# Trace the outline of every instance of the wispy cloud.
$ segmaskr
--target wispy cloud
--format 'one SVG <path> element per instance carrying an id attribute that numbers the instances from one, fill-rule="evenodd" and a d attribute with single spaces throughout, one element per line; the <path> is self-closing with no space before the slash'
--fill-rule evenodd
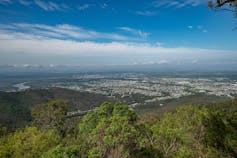
<path id="1" fill-rule="evenodd" d="M 200 25 L 199 26 L 198 24 L 197 29 L 203 32 L 204 33 L 208 33 L 208 30 L 204 27 Z"/>
<path id="2" fill-rule="evenodd" d="M 84 10 L 88 9 L 93 5 L 91 4 L 85 4 L 78 6 L 79 11 L 80 10 Z"/>
<path id="3" fill-rule="evenodd" d="M 64 24 L 64 25 L 51 26 L 38 24 L 14 24 L 10 25 L 0 25 L 0 54 L 2 58 L 0 62 L 4 62 L 4 57 L 16 59 L 16 56 L 27 55 L 32 56 L 36 55 L 32 63 L 38 63 L 37 57 L 41 55 L 46 57 L 51 55 L 58 56 L 63 55 L 61 56 L 81 57 L 85 56 L 92 57 L 91 61 L 98 57 L 105 63 L 110 61 L 103 57 L 109 57 L 113 60 L 112 63 L 121 64 L 121 58 L 125 60 L 129 59 L 131 61 L 137 62 L 138 57 L 140 63 L 146 62 L 152 64 L 153 62 L 147 62 L 151 60 L 156 64 L 165 64 L 169 61 L 193 61 L 194 59 L 199 61 L 206 60 L 221 60 L 236 59 L 237 55 L 235 51 L 205 49 L 188 47 L 165 47 L 159 44 L 153 44 L 137 42 L 121 41 L 116 39 L 127 39 L 127 37 L 111 33 L 104 33 L 83 29 L 79 27 Z M 99 38 L 111 39 L 107 42 L 103 41 L 104 42 L 93 40 Z M 92 64 L 99 61 L 96 61 L 88 63 Z M 76 39 L 84 39 L 82 40 L 74 40 Z"/>
<path id="4" fill-rule="evenodd" d="M 193 29 L 193 26 L 189 25 L 188 28 L 189 29 L 191 29 L 189 30 Z"/>
<path id="5" fill-rule="evenodd" d="M 156 12 L 152 11 L 134 11 L 135 14 L 143 16 L 152 16 L 156 15 Z"/>
<path id="6" fill-rule="evenodd" d="M 180 1 L 174 0 L 155 0 L 157 1 L 153 1 L 152 4 L 153 6 L 158 8 L 163 7 L 170 7 L 181 8 L 190 6 L 194 7 L 202 4 L 207 3 L 207 0 L 178 0 Z"/>
<path id="7" fill-rule="evenodd" d="M 68 8 L 69 7 L 64 4 L 59 4 L 49 1 L 48 2 L 40 0 L 36 0 L 34 1 L 36 5 L 46 11 L 62 11 Z"/>
<path id="8" fill-rule="evenodd" d="M 160 59 L 169 60 L 178 59 L 182 60 L 191 59 L 195 58 L 196 59 L 223 59 L 223 53 L 228 54 L 229 58 L 237 57 L 235 52 L 223 50 L 214 50 L 197 48 L 183 47 L 170 48 L 164 47 L 158 45 L 154 45 L 146 43 L 138 43 L 116 42 L 113 41 L 109 42 L 81 41 L 77 41 L 62 39 L 54 39 L 42 37 L 38 37 L 34 34 L 9 32 L 4 32 L 0 31 L 0 47 L 1 53 L 20 53 L 22 52 L 30 54 L 44 54 L 48 55 L 52 54 L 71 55 L 88 55 L 111 56 L 115 55 L 122 56 L 139 55 L 137 56 L 143 55 L 148 56 L 154 59 Z"/>
<path id="9" fill-rule="evenodd" d="M 16 23 L 18 24 L 4 25 L 0 25 L 0 31 L 5 31 L 11 33 L 17 33 L 17 34 L 21 33 L 25 33 L 34 35 L 38 37 L 50 38 L 63 39 L 67 39 L 78 40 L 82 39 L 87 40 L 85 39 L 91 40 L 104 39 L 115 40 L 119 40 L 123 41 L 127 40 L 131 40 L 132 38 L 118 34 L 114 33 L 107 33 L 90 30 L 75 26 L 66 24 L 63 24 L 54 26 L 39 24 L 38 24 Z"/>
<path id="10" fill-rule="evenodd" d="M 195 26 L 190 25 L 186 27 L 190 30 L 197 30 L 203 32 L 203 33 L 207 33 L 209 31 L 203 27 L 204 26 L 199 25 L 195 27 Z"/>
<path id="11" fill-rule="evenodd" d="M 107 3 L 103 3 L 99 6 L 103 9 L 105 9 L 109 6 L 108 5 Z"/>
<path id="12" fill-rule="evenodd" d="M 149 35 L 149 33 L 136 29 L 128 27 L 118 27 L 118 29 L 126 32 L 134 35 L 139 36 L 142 38 L 146 39 Z"/>
<path id="13" fill-rule="evenodd" d="M 11 4 L 12 2 L 12 0 L 0 0 L 0 4 L 7 5 L 7 4 Z"/>
<path id="14" fill-rule="evenodd" d="M 58 11 L 79 10 L 86 10 L 92 7 L 93 6 L 100 7 L 98 8 L 104 9 L 108 8 L 108 4 L 106 3 L 79 3 L 79 4 L 74 6 L 70 6 L 70 3 L 63 3 L 57 2 L 53 0 L 49 1 L 49 0 L 15 0 L 16 1 L 10 0 L 0 0 L 0 4 L 6 5 L 11 4 L 13 4 L 13 2 L 17 2 L 22 5 L 27 6 L 29 6 L 33 5 L 38 7 L 46 11 Z"/>
<path id="15" fill-rule="evenodd" d="M 32 4 L 32 2 L 27 0 L 19 0 L 19 3 L 25 6 L 28 6 Z"/>

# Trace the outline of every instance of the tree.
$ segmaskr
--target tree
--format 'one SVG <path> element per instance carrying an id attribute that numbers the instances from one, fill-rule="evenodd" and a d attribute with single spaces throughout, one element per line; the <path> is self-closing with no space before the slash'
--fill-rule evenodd
<path id="1" fill-rule="evenodd" d="M 66 147 L 64 146 L 59 145 L 51 149 L 42 155 L 41 158 L 78 158 L 85 157 L 87 156 L 82 154 L 80 148 L 82 147 L 78 146 L 68 146 Z"/>
<path id="2" fill-rule="evenodd" d="M 8 135 L 6 138 L 2 138 L 0 141 L 0 157 L 3 158 L 18 158 L 22 157 L 27 158 L 36 158 L 40 157 L 43 152 L 45 152 L 54 146 L 58 144 L 59 140 L 59 137 L 54 131 L 50 130 L 46 131 L 48 132 L 43 132 L 39 130 L 35 127 L 29 127 L 22 130 L 19 130 L 13 133 Z"/>
<path id="3" fill-rule="evenodd" d="M 42 107 L 38 109 L 38 114 L 35 110 L 35 123 L 41 128 L 31 127 L 27 127 L 6 135 L 4 128 L 0 140 L 0 158 L 16 158 L 20 157 L 33 158 L 39 157 L 44 158 L 82 158 L 86 157 L 91 158 L 133 158 L 137 157 L 142 158 L 168 158 L 172 157 L 179 158 L 217 158 L 232 158 L 237 157 L 237 99 L 223 104 L 216 104 L 204 106 L 181 106 L 171 113 L 167 113 L 159 117 L 145 117 L 139 118 L 134 111 L 125 105 L 121 104 L 104 103 L 97 109 L 86 114 L 75 128 L 75 135 L 71 136 L 67 131 L 63 138 L 57 130 L 58 128 L 60 132 L 63 128 L 67 128 L 64 123 L 59 123 L 56 121 L 64 122 L 66 111 L 63 102 L 56 101 L 41 105 Z M 51 113 L 47 114 L 49 110 Z"/>
<path id="4" fill-rule="evenodd" d="M 66 122 L 66 115 L 68 111 L 68 104 L 64 101 L 60 100 L 56 100 L 45 104 L 36 105 L 32 110 L 32 114 L 34 121 L 33 119 L 33 124 L 39 128 L 39 129 L 44 130 L 53 129 L 57 131 L 60 135 L 65 135 L 66 129 L 67 129 Z"/>
<path id="5" fill-rule="evenodd" d="M 101 104 L 101 107 L 94 112 L 87 114 L 79 125 L 79 134 L 85 137 L 87 142 L 89 146 L 88 157 L 94 158 L 98 157 L 107 157 L 122 158 L 131 157 L 135 153 L 134 151 L 138 146 L 138 132 L 135 125 L 137 117 L 134 111 L 130 109 L 126 105 L 118 104 L 113 105 L 109 103 Z"/>
<path id="6" fill-rule="evenodd" d="M 195 107 L 191 106 L 182 106 L 184 107 L 180 107 L 173 113 L 168 113 L 163 115 L 159 122 L 155 123 L 150 127 L 152 132 L 152 136 L 151 137 L 150 142 L 154 148 L 161 152 L 164 158 L 175 157 L 187 157 L 191 158 L 198 157 L 198 146 L 197 149 L 194 145 L 198 145 L 202 143 L 199 143 L 200 136 L 198 135 L 202 135 L 202 126 L 201 121 L 202 115 L 199 109 Z M 204 111 L 201 112 L 204 113 Z M 195 139 L 195 144 L 194 142 Z"/>

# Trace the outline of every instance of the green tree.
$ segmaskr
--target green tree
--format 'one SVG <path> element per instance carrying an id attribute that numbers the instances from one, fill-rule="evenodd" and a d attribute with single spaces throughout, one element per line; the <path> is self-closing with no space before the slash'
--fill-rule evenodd
<path id="1" fill-rule="evenodd" d="M 237 157 L 237 139 L 236 126 L 232 126 L 231 121 L 233 120 L 229 120 L 225 118 L 226 116 L 222 113 L 219 111 L 210 111 L 208 115 L 204 118 L 203 124 L 205 125 L 205 134 L 204 136 L 205 140 L 205 144 L 213 150 L 210 151 L 214 151 L 223 157 L 231 157 L 229 156 Z"/>
<path id="2" fill-rule="evenodd" d="M 51 149 L 42 155 L 41 158 L 81 158 L 86 157 L 86 156 L 82 154 L 80 148 L 81 150 L 81 146 L 73 145 L 75 146 L 67 146 L 67 147 L 60 145 L 57 146 Z"/>
<path id="3" fill-rule="evenodd" d="M 196 157 L 196 154 L 193 145 L 193 138 L 196 134 L 192 135 L 190 134 L 196 132 L 201 132 L 197 129 L 201 126 L 197 127 L 195 127 L 199 124 L 198 119 L 199 116 L 197 114 L 197 109 L 191 106 L 187 106 L 183 107 L 179 107 L 175 113 L 170 113 L 164 114 L 164 115 L 159 122 L 151 126 L 152 136 L 150 140 L 154 148 L 155 148 L 162 153 L 163 157 L 167 158 L 170 157 Z"/>
<path id="4" fill-rule="evenodd" d="M 29 157 L 54 158 L 111 158 L 131 158 L 135 157 L 144 158 L 197 158 L 232 158 L 237 157 L 237 99 L 220 105 L 220 103 L 206 106 L 181 106 L 173 112 L 164 114 L 162 117 L 145 117 L 139 118 L 134 111 L 127 106 L 122 104 L 118 104 L 104 103 L 97 109 L 85 115 L 79 123 L 73 135 L 67 132 L 65 137 L 62 137 L 57 129 L 64 130 L 68 125 L 64 123 L 61 124 L 55 123 L 59 120 L 65 121 L 65 110 L 61 109 L 63 103 L 57 102 L 52 102 L 42 105 L 41 112 L 46 109 L 57 114 L 52 116 L 46 115 L 49 118 L 45 121 L 42 113 L 37 116 L 39 129 L 35 127 L 28 127 L 22 130 L 18 130 L 7 135 L 3 134 L 0 138 L 0 157 L 7 158 Z M 54 120 L 56 115 L 59 119 Z"/>
<path id="5" fill-rule="evenodd" d="M 36 158 L 40 157 L 43 152 L 45 152 L 54 146 L 58 144 L 59 140 L 59 137 L 54 131 L 50 130 L 46 132 L 39 131 L 36 127 L 28 127 L 23 130 L 19 130 L 13 133 L 8 135 L 6 138 L 2 138 L 0 142 L 0 157 L 3 158 L 22 158 L 20 157 L 29 158 Z"/>
<path id="6" fill-rule="evenodd" d="M 33 124 L 39 128 L 39 129 L 44 130 L 53 129 L 57 131 L 60 135 L 65 135 L 66 129 L 67 131 L 66 120 L 66 115 L 68 111 L 68 106 L 67 102 L 60 100 L 54 100 L 56 101 L 52 101 L 45 104 L 36 105 L 32 110 L 33 122 Z"/>
<path id="7" fill-rule="evenodd" d="M 7 128 L 5 127 L 1 127 L 0 125 L 0 138 L 6 135 L 7 133 Z"/>
<path id="8" fill-rule="evenodd" d="M 233 106 L 228 108 L 219 106 L 219 109 L 215 106 L 197 107 L 199 106 L 180 106 L 176 111 L 172 113 L 168 113 L 164 114 L 160 120 L 156 123 L 152 124 L 150 128 L 151 132 L 147 143 L 152 145 L 152 147 L 156 149 L 162 153 L 163 157 L 185 157 L 189 158 L 194 157 L 198 157 L 203 158 L 208 157 L 212 158 L 219 157 L 221 158 L 228 157 L 232 158 L 237 156 L 236 154 L 237 144 L 236 145 L 237 139 L 235 119 L 237 110 L 237 106 Z"/>
<path id="9" fill-rule="evenodd" d="M 87 140 L 89 146 L 88 157 L 110 157 L 119 158 L 132 157 L 139 144 L 137 139 L 138 133 L 136 128 L 136 124 L 137 116 L 134 111 L 130 109 L 125 105 L 121 104 L 117 104 L 113 105 L 110 103 L 103 103 L 101 107 L 94 112 L 87 114 L 79 125 L 79 132 L 82 136 L 86 137 L 86 142 Z"/>

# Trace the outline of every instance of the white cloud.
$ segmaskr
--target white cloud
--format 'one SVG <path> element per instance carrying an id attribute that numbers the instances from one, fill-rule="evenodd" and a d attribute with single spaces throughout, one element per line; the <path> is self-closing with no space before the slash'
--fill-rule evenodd
<path id="1" fill-rule="evenodd" d="M 0 30 L 11 33 L 12 32 L 16 34 L 25 33 L 39 37 L 48 38 L 65 39 L 82 40 L 80 39 L 89 40 L 106 39 L 118 41 L 116 40 L 123 40 L 121 41 L 128 40 L 139 40 L 137 39 L 131 38 L 127 36 L 120 35 L 115 33 L 110 33 L 98 32 L 93 30 L 89 30 L 79 27 L 71 25 L 65 24 L 58 25 L 54 26 L 45 25 L 41 24 L 34 24 L 20 23 L 16 23 L 18 24 L 6 25 L 0 25 Z"/>
<path id="2" fill-rule="evenodd" d="M 178 0 L 180 1 L 174 0 L 156 0 L 153 2 L 152 3 L 153 6 L 158 8 L 161 7 L 170 7 L 181 8 L 191 6 L 193 7 L 198 6 L 202 4 L 207 3 L 207 1 L 205 0 Z"/>
<path id="3" fill-rule="evenodd" d="M 156 12 L 150 11 L 135 11 L 134 13 L 138 15 L 145 16 L 152 16 L 156 15 Z"/>
<path id="4" fill-rule="evenodd" d="M 27 0 L 19 0 L 19 3 L 23 5 L 28 6 L 32 4 L 32 2 Z"/>
<path id="5" fill-rule="evenodd" d="M 138 43 L 116 42 L 104 42 L 82 41 L 65 40 L 59 39 L 55 39 L 45 38 L 41 36 L 37 36 L 33 34 L 6 32 L 0 31 L 0 49 L 2 53 L 6 53 L 10 54 L 13 53 L 22 52 L 30 54 L 44 54 L 48 55 L 50 54 L 73 55 L 119 55 L 123 56 L 130 55 L 142 55 L 156 57 L 164 59 L 169 58 L 179 58 L 183 59 L 188 58 L 193 58 L 197 59 L 200 57 L 204 58 L 210 56 L 208 57 L 222 56 L 224 53 L 235 54 L 235 52 L 219 50 L 213 50 L 197 48 L 182 47 L 170 48 L 163 47 L 158 45 L 154 45 L 146 43 Z"/>
<path id="6" fill-rule="evenodd" d="M 93 5 L 91 4 L 85 4 L 81 5 L 77 8 L 80 10 L 84 10 L 88 9 Z"/>
<path id="7" fill-rule="evenodd" d="M 136 62 L 128 64 L 131 65 L 161 65 L 174 63 L 173 64 L 175 63 L 173 61 L 163 60 L 150 60 L 150 61 Z"/>
<path id="8" fill-rule="evenodd" d="M 200 31 L 204 33 L 207 33 L 209 31 L 202 26 L 200 25 L 193 27 L 195 26 L 190 25 L 188 26 L 187 26 L 189 30 L 196 30 Z"/>
<path id="9" fill-rule="evenodd" d="M 155 45 L 157 46 L 161 46 L 165 43 L 160 42 L 156 42 Z"/>
<path id="10" fill-rule="evenodd" d="M 34 1 L 36 5 L 46 11 L 62 11 L 68 8 L 69 7 L 64 4 L 57 4 L 53 2 L 49 1 L 48 2 L 40 0 L 36 0 Z"/>
<path id="11" fill-rule="evenodd" d="M 188 29 L 193 29 L 193 26 L 190 25 L 189 27 L 188 25 Z"/>
<path id="12" fill-rule="evenodd" d="M 118 27 L 118 29 L 119 29 L 126 32 L 130 33 L 134 35 L 139 36 L 146 39 L 149 35 L 149 33 L 136 29 L 128 27 Z"/>
<path id="13" fill-rule="evenodd" d="M 103 33 L 87 30 L 74 26 L 64 24 L 64 25 L 51 26 L 36 24 L 14 24 L 10 25 L 0 25 L 0 55 L 3 61 L 5 56 L 16 59 L 16 56 L 27 55 L 32 56 L 36 55 L 36 57 L 41 55 L 46 57 L 51 55 L 58 56 L 79 56 L 81 57 L 86 56 L 93 57 L 96 63 L 97 57 L 106 62 L 112 63 L 117 60 L 116 64 L 118 64 L 123 60 L 129 60 L 130 63 L 135 62 L 142 63 L 146 63 L 150 61 L 154 61 L 153 64 L 166 64 L 172 61 L 188 61 L 191 63 L 194 59 L 199 61 L 206 60 L 212 60 L 214 61 L 227 59 L 236 59 L 237 55 L 235 51 L 203 49 L 199 48 L 182 47 L 168 48 L 159 43 L 155 44 L 131 42 L 126 41 L 115 41 L 114 39 L 108 40 L 111 42 L 98 42 L 93 38 L 107 38 L 114 37 L 114 34 L 107 33 Z M 84 37 L 86 39 L 80 40 L 75 40 L 73 37 L 77 38 L 79 36 L 80 38 Z M 108 60 L 105 56 L 110 57 L 112 61 Z M 23 27 L 25 30 L 19 32 Z M 35 58 L 35 63 L 37 63 L 37 58 Z"/>

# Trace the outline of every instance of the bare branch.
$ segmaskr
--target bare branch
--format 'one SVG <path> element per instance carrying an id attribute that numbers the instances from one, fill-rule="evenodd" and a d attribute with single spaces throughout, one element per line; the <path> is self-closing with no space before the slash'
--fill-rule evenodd
<path id="1" fill-rule="evenodd" d="M 215 7 L 221 7 L 226 4 L 231 3 L 236 1 L 234 0 L 227 0 L 221 1 L 223 0 L 217 0 L 217 6 Z"/>

